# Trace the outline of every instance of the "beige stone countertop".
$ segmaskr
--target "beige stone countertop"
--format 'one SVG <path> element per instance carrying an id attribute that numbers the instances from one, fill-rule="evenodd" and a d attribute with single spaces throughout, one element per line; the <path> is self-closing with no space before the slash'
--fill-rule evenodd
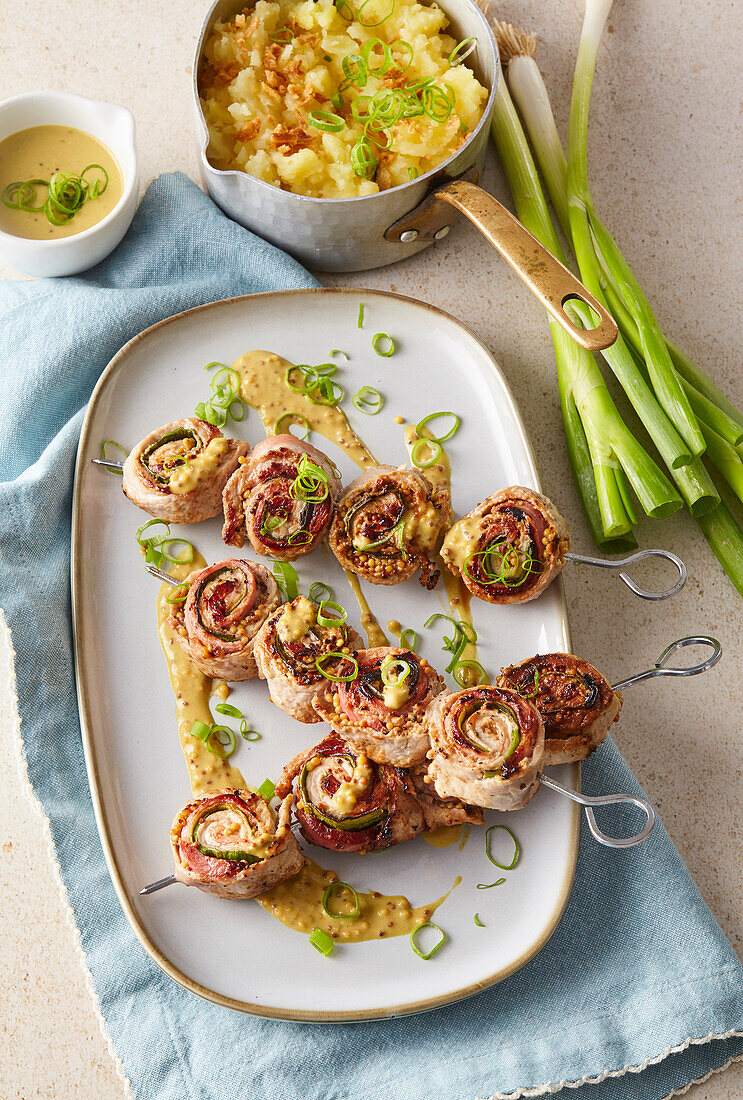
<path id="1" fill-rule="evenodd" d="M 743 254 L 740 175 L 743 7 L 732 0 L 616 0 L 598 67 L 591 119 L 590 170 L 595 199 L 646 290 L 665 331 L 681 344 L 740 407 L 743 403 L 741 374 Z M 689 566 L 689 583 L 676 599 L 656 606 L 634 599 L 609 574 L 576 568 L 565 571 L 574 649 L 616 678 L 645 667 L 677 636 L 710 632 L 722 641 L 726 656 L 712 673 L 690 681 L 659 680 L 628 693 L 616 741 L 659 811 L 709 906 L 740 954 L 743 943 L 743 770 L 740 753 L 743 682 L 736 665 L 743 648 L 743 605 L 689 516 L 641 524 L 640 545 L 662 545 L 679 553 Z M 7 688 L 0 693 L 0 797 L 5 808 L 0 883 L 3 906 L 3 947 L 0 965 L 0 1094 L 3 1100 L 90 1098 L 113 1100 L 128 1095 L 99 1023 L 38 811 L 30 802 L 12 750 L 12 701 Z M 206 4 L 190 0 L 168 5 L 138 0 L 119 5 L 93 0 L 40 0 L 34 7 L 0 4 L 0 98 L 39 88 L 63 89 L 127 105 L 136 116 L 142 180 L 175 168 L 197 177 L 190 85 L 192 55 Z M 323 278 L 327 284 L 395 290 L 441 307 L 465 322 L 493 350 L 512 386 L 534 445 L 546 491 L 570 519 L 576 551 L 592 552 L 569 471 L 558 403 L 554 356 L 540 305 L 472 228 L 460 222 L 445 241 L 407 262 L 374 272 Z M 564 127 L 582 12 L 582 0 L 503 0 L 500 16 L 540 32 L 540 58 L 560 125 Z M 743 1095 L 743 1063 L 692 1088 L 693 1100 L 732 1100 Z M 484 184 L 505 199 L 504 182 L 491 162 Z M 1 646 L 0 670 L 6 668 L 6 646 Z"/>

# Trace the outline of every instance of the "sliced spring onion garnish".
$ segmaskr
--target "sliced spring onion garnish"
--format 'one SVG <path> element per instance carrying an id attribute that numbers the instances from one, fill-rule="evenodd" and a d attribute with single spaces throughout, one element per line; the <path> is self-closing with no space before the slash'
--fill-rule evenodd
<path id="1" fill-rule="evenodd" d="M 308 595 L 311 602 L 319 604 L 327 600 L 332 600 L 334 594 L 332 588 L 324 582 L 313 582 L 310 586 Z"/>
<path id="2" fill-rule="evenodd" d="M 66 225 L 80 210 L 87 200 L 97 198 L 106 190 L 109 180 L 107 171 L 100 164 L 89 164 L 79 174 L 56 172 L 49 181 L 38 178 L 15 182 L 6 186 L 2 193 L 2 202 L 7 208 L 31 212 L 44 212 L 49 222 L 55 226 Z M 85 178 L 90 171 L 100 172 L 100 176 L 90 180 Z M 37 187 L 43 190 L 38 199 L 41 205 L 33 205 L 37 200 Z"/>
<path id="3" fill-rule="evenodd" d="M 309 124 L 315 128 L 324 132 L 333 133 L 339 133 L 345 128 L 346 124 L 345 119 L 339 115 L 331 112 L 323 111 L 312 111 L 307 115 Z"/>
<path id="4" fill-rule="evenodd" d="M 406 649 L 410 651 L 415 651 L 418 641 L 418 636 L 415 630 L 411 628 L 405 628 L 400 635 L 400 648 Z"/>
<path id="5" fill-rule="evenodd" d="M 388 655 L 382 662 L 380 666 L 380 677 L 383 684 L 388 687 L 395 686 L 403 683 L 410 675 L 411 670 L 410 665 L 407 661 Z"/>
<path id="6" fill-rule="evenodd" d="M 374 174 L 378 164 L 378 160 L 374 155 L 367 139 L 363 138 L 354 144 L 351 151 L 351 163 L 355 174 L 363 178 L 371 178 Z M 360 320 L 358 327 L 362 327 Z M 360 309 L 363 310 L 363 304 Z"/>
<path id="7" fill-rule="evenodd" d="M 311 532 L 305 529 L 300 529 L 291 534 L 287 540 L 287 545 L 308 545 L 312 540 L 312 536 Z"/>
<path id="8" fill-rule="evenodd" d="M 360 412 L 370 415 L 375 415 L 382 409 L 385 400 L 377 389 L 368 385 L 364 385 L 357 391 L 352 400 L 353 406 Z"/>
<path id="9" fill-rule="evenodd" d="M 473 625 L 461 620 L 455 620 L 449 616 L 439 613 L 435 613 L 428 618 L 424 624 L 425 630 L 437 619 L 443 619 L 454 626 L 454 633 L 451 638 L 444 635 L 442 642 L 442 648 L 452 654 L 452 659 L 446 668 L 446 672 L 451 672 L 459 661 L 468 643 L 475 645 L 477 641 L 477 633 Z"/>
<path id="10" fill-rule="evenodd" d="M 393 58 L 392 67 L 402 71 L 406 71 L 412 63 L 414 56 L 414 49 L 411 43 L 406 40 L 399 39 L 392 42 L 389 47 L 391 52 L 395 50 L 395 48 L 400 47 L 408 51 L 408 59 L 407 64 L 403 65 L 397 63 Z"/>
<path id="11" fill-rule="evenodd" d="M 237 744 L 235 733 L 228 727 L 221 725 L 208 725 L 196 719 L 190 731 L 191 735 L 204 743 L 206 748 L 214 755 L 225 760 L 235 751 Z"/>
<path id="12" fill-rule="evenodd" d="M 228 416 L 238 422 L 244 420 L 246 413 L 246 406 L 240 394 L 240 377 L 237 371 L 217 361 L 213 361 L 205 365 L 204 369 L 208 371 L 216 369 L 216 374 L 210 379 L 211 397 L 205 402 L 198 403 L 194 411 L 197 417 L 220 429 L 225 426 Z"/>
<path id="13" fill-rule="evenodd" d="M 343 356 L 347 361 L 351 358 L 346 352 L 341 349 L 332 349 L 329 353 L 329 357 L 336 356 Z"/>
<path id="14" fill-rule="evenodd" d="M 191 736 L 205 742 L 210 737 L 212 726 L 199 720 L 195 720 L 190 731 Z"/>
<path id="15" fill-rule="evenodd" d="M 442 455 L 442 446 L 438 441 L 430 440 L 426 438 L 419 438 L 415 442 L 411 450 L 410 455 L 412 463 L 419 469 L 428 469 L 437 463 L 440 459 Z"/>
<path id="16" fill-rule="evenodd" d="M 363 324 L 364 312 L 364 304 L 360 303 L 359 307 L 358 318 L 358 328 L 361 329 Z"/>
<path id="17" fill-rule="evenodd" d="M 485 884 L 481 883 L 477 884 L 476 888 L 480 890 L 489 889 L 498 886 L 506 882 L 505 878 L 501 878 L 490 884 Z"/>
<path id="18" fill-rule="evenodd" d="M 102 441 L 100 454 L 103 461 L 107 461 L 108 457 L 106 451 L 107 446 L 111 446 L 116 448 L 123 454 L 125 459 L 128 457 L 128 451 L 120 444 L 116 440 L 109 440 Z M 108 467 L 108 471 L 115 474 L 121 475 L 121 470 L 114 468 Z"/>
<path id="19" fill-rule="evenodd" d="M 292 375 L 294 371 L 299 371 L 302 376 L 304 376 L 304 372 L 302 367 L 298 365 L 292 365 L 285 371 L 285 383 L 289 388 L 295 392 L 302 393 L 306 393 L 306 381 L 304 377 L 301 383 L 297 385 L 292 381 Z"/>
<path id="20" fill-rule="evenodd" d="M 295 33 L 290 27 L 283 27 L 271 34 L 269 36 L 270 41 L 286 45 L 291 43 L 295 37 Z"/>
<path id="21" fill-rule="evenodd" d="M 349 884 L 342 881 L 336 881 L 329 884 L 325 889 L 322 898 L 322 908 L 326 915 L 334 919 L 357 919 L 360 913 L 360 903 L 358 895 L 354 888 Z M 354 908 L 352 912 L 348 913 L 335 912 L 330 909 L 329 905 L 335 893 L 342 890 L 349 891 L 353 897 L 354 903 Z"/>
<path id="22" fill-rule="evenodd" d="M 498 584 L 510 588 L 517 588 L 524 584 L 530 575 L 541 570 L 541 565 L 528 550 L 505 543 L 498 545 L 494 543 L 484 550 L 471 553 L 465 558 L 462 568 L 465 575 L 475 583 L 485 587 Z M 481 564 L 481 574 L 477 575 L 471 572 L 470 563 L 478 559 Z"/>
<path id="23" fill-rule="evenodd" d="M 309 937 L 309 941 L 312 946 L 323 955 L 327 957 L 333 952 L 334 942 L 322 929 L 315 928 Z"/>
<path id="24" fill-rule="evenodd" d="M 309 400 L 315 405 L 333 406 L 338 405 L 344 396 L 344 389 L 331 378 L 314 376 L 309 378 L 305 393 Z"/>
<path id="25" fill-rule="evenodd" d="M 430 959 L 443 945 L 447 939 L 445 932 L 438 926 L 432 922 L 427 921 L 418 925 L 411 933 L 409 938 L 411 947 L 415 954 L 420 958 L 424 960 Z M 431 928 L 440 933 L 440 939 L 433 945 L 429 951 L 425 953 L 421 950 L 416 941 L 419 935 L 424 928 Z"/>
<path id="26" fill-rule="evenodd" d="M 379 355 L 383 357 L 390 357 L 395 351 L 395 345 L 394 341 L 390 335 L 384 332 L 379 332 L 374 335 L 371 342 L 374 351 Z"/>
<path id="27" fill-rule="evenodd" d="M 477 660 L 458 660 L 452 670 L 453 677 L 459 686 L 463 688 L 478 686 L 489 683 L 489 677 L 483 666 Z M 474 679 L 473 673 L 478 678 Z"/>
<path id="28" fill-rule="evenodd" d="M 303 454 L 298 465 L 296 476 L 290 487 L 290 495 L 296 500 L 306 503 L 320 503 L 329 496 L 328 475 L 322 468 Z"/>
<path id="29" fill-rule="evenodd" d="M 180 604 L 185 602 L 187 598 L 190 586 L 190 582 L 184 581 L 179 584 L 166 594 L 165 599 L 166 603 L 171 604 Z"/>
<path id="30" fill-rule="evenodd" d="M 349 654 L 336 651 L 323 654 L 315 660 L 315 665 L 319 672 L 327 679 L 334 682 L 349 682 L 355 679 L 359 671 L 359 667 L 357 659 Z M 324 663 L 330 660 L 342 660 L 352 665 L 352 671 L 347 675 L 342 675 L 330 672 L 323 667 Z"/>
<path id="31" fill-rule="evenodd" d="M 189 541 L 181 538 L 171 538 L 169 525 L 162 520 L 152 519 L 140 526 L 135 533 L 136 540 L 145 552 L 145 562 L 159 567 L 164 560 L 175 564 L 192 562 L 196 550 Z M 186 548 L 185 554 L 181 556 L 174 556 L 165 549 L 166 546 L 172 546 L 179 544 Z M 164 527 L 164 533 L 152 533 L 152 528 Z M 150 534 L 145 537 L 145 532 L 149 530 Z"/>
<path id="32" fill-rule="evenodd" d="M 360 55 L 352 54 L 345 56 L 342 60 L 342 66 L 345 78 L 344 82 L 340 87 L 340 92 L 352 85 L 362 88 L 366 85 L 368 77 L 366 64 L 364 60 Z"/>
<path id="33" fill-rule="evenodd" d="M 412 167 L 408 167 L 408 173 L 410 180 L 415 180 L 418 176 L 418 169 Z"/>
<path id="34" fill-rule="evenodd" d="M 403 546 L 405 526 L 404 520 L 401 520 L 392 528 L 376 541 L 366 543 L 362 545 L 356 541 L 352 542 L 353 548 L 358 551 L 362 552 L 378 548 L 394 540 L 399 548 L 403 551 Z"/>
<path id="35" fill-rule="evenodd" d="M 224 715 L 238 719 L 242 719 L 244 717 L 241 711 L 232 705 L 227 703 L 219 703 L 214 708 L 216 712 Z"/>
<path id="36" fill-rule="evenodd" d="M 275 796 L 275 784 L 270 779 L 266 778 L 263 782 L 257 789 L 257 793 L 268 802 Z"/>
<path id="37" fill-rule="evenodd" d="M 179 538 L 165 538 L 160 545 L 160 550 L 163 559 L 173 564 L 187 564 L 193 561 L 195 552 L 195 548 L 191 542 L 185 539 Z M 173 547 L 181 545 L 185 550 L 179 554 L 174 554 L 171 552 Z M 166 547 L 171 548 L 166 551 Z"/>
<path id="38" fill-rule="evenodd" d="M 356 20 L 362 26 L 366 28 L 372 28 L 380 25 L 388 19 L 395 12 L 396 0 L 390 0 L 390 6 L 388 11 L 381 18 L 371 22 L 362 18 L 362 14 L 364 10 L 370 3 L 374 5 L 378 0 L 363 0 L 356 15 Z"/>
<path id="39" fill-rule="evenodd" d="M 504 825 L 495 824 L 491 826 L 486 830 L 485 839 L 485 850 L 487 857 L 493 865 L 503 870 L 511 870 L 516 866 L 520 853 L 520 847 L 518 841 L 512 831 Z M 490 835 L 497 830 L 503 830 L 511 839 L 514 846 L 514 851 L 512 859 L 510 863 L 502 863 L 496 860 L 491 853 L 490 848 Z"/>
<path id="40" fill-rule="evenodd" d="M 477 38 L 473 35 L 461 41 L 452 51 L 448 59 L 449 64 L 453 66 L 462 62 L 477 48 Z"/>
<path id="41" fill-rule="evenodd" d="M 247 719 L 243 718 L 240 727 L 240 734 L 243 739 L 249 741 L 256 741 L 260 739 L 262 735 L 257 731 L 249 727 Z"/>
<path id="42" fill-rule="evenodd" d="M 479 927 L 485 927 L 483 923 L 480 918 L 478 913 L 475 913 L 474 918 L 474 923 Z"/>
<path id="43" fill-rule="evenodd" d="M 434 442 L 443 443 L 452 437 L 458 430 L 461 424 L 461 419 L 458 415 L 451 411 L 441 411 L 429 414 L 423 418 L 416 424 L 415 429 L 417 435 L 422 436 L 423 430 L 427 429 L 428 434 L 425 438 L 430 441 Z M 443 434 L 434 434 L 428 426 L 431 422 L 441 417 L 453 417 L 452 426 Z"/>
<path id="44" fill-rule="evenodd" d="M 277 420 L 274 426 L 274 434 L 282 434 L 283 422 L 288 421 L 287 431 L 292 424 L 301 425 L 304 429 L 304 435 L 297 438 L 307 440 L 311 430 L 309 422 L 304 417 L 299 414 L 293 413 L 283 413 Z"/>
<path id="45" fill-rule="evenodd" d="M 317 622 L 322 627 L 331 627 L 340 625 L 346 622 L 348 614 L 347 610 L 339 604 L 329 599 L 323 599 L 319 605 L 317 615 Z M 328 615 L 325 613 L 328 609 L 334 614 Z"/>
<path id="46" fill-rule="evenodd" d="M 286 602 L 291 602 L 299 595 L 298 580 L 298 574 L 295 568 L 288 562 L 272 560 L 273 571 L 274 577 Z"/>
<path id="47" fill-rule="evenodd" d="M 392 65 L 392 59 L 389 45 L 381 39 L 376 37 L 372 37 L 366 41 L 361 51 L 361 56 L 366 66 L 368 73 L 377 76 L 381 76 L 387 73 Z M 372 65 L 372 55 L 376 58 L 380 58 L 376 50 L 381 50 L 381 57 L 379 65 Z"/>

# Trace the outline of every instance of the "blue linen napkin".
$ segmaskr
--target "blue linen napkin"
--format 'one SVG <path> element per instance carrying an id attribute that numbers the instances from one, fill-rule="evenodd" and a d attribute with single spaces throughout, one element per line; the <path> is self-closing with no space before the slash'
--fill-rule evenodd
<path id="1" fill-rule="evenodd" d="M 83 408 L 102 369 L 123 343 L 154 321 L 196 304 L 241 293 L 317 285 L 293 260 L 228 220 L 184 175 L 168 175 L 151 184 L 128 234 L 113 256 L 81 278 L 0 284 L 0 570 L 0 598 L 16 644 L 19 701 L 30 779 L 49 817 L 61 871 L 108 1029 L 136 1095 L 143 1100 L 216 1100 L 239 1095 L 288 1100 L 457 1100 L 562 1092 L 561 1084 L 604 1077 L 579 1089 L 582 1100 L 659 1099 L 743 1054 L 743 968 L 698 892 L 661 824 L 646 845 L 625 852 L 601 849 L 584 830 L 574 891 L 563 921 L 545 949 L 526 967 L 498 986 L 457 1005 L 415 1017 L 356 1025 L 309 1025 L 257 1019 L 208 1004 L 171 982 L 140 947 L 120 909 L 101 852 L 85 772 L 74 689 L 69 600 L 69 541 L 72 477 Z M 584 767 L 584 790 L 641 792 L 616 748 L 610 741 Z"/>

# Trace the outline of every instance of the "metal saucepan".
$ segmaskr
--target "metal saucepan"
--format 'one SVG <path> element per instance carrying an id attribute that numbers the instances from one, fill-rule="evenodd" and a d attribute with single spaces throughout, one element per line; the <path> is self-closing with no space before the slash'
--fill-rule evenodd
<path id="1" fill-rule="evenodd" d="M 476 36 L 478 47 L 468 60 L 481 84 L 491 90 L 482 118 L 469 138 L 446 162 L 419 178 L 377 194 L 346 199 L 323 199 L 294 194 L 238 171 L 218 171 L 207 162 L 208 131 L 199 102 L 198 79 L 205 42 L 214 23 L 229 18 L 242 9 L 244 0 L 217 0 L 207 13 L 198 42 L 193 70 L 193 91 L 196 110 L 202 178 L 211 197 L 229 217 L 295 256 L 301 263 L 321 271 L 360 271 L 387 265 L 415 254 L 446 235 L 460 212 L 474 223 L 576 341 L 590 350 L 600 350 L 612 344 L 618 334 L 614 321 L 579 281 L 516 220 L 510 212 L 477 184 L 484 162 L 500 70 L 497 46 L 487 20 L 472 0 L 436 0 L 449 18 L 451 34 L 460 40 Z M 574 324 L 563 308 L 569 298 L 578 298 L 589 304 L 601 318 L 595 328 L 587 331 Z"/>

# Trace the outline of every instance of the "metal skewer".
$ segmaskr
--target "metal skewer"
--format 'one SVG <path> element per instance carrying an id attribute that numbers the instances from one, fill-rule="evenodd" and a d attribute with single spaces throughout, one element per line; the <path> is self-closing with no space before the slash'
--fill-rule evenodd
<path id="1" fill-rule="evenodd" d="M 644 549 L 623 559 L 615 561 L 576 554 L 569 552 L 564 554 L 564 559 L 575 564 L 584 564 L 611 570 L 620 569 L 619 577 L 632 592 L 641 598 L 653 601 L 665 600 L 673 596 L 681 590 L 687 580 L 687 570 L 683 561 L 674 553 L 660 549 Z M 652 592 L 638 586 L 625 571 L 626 567 L 647 557 L 658 557 L 666 559 L 676 566 L 679 576 L 675 584 L 663 592 Z"/>
<path id="2" fill-rule="evenodd" d="M 612 690 L 617 691 L 656 676 L 678 676 L 682 677 L 698 675 L 711 669 L 719 660 L 722 654 L 722 647 L 719 641 L 709 636 L 688 636 L 672 642 L 662 653 L 652 668 L 629 677 L 612 685 Z M 708 658 L 699 664 L 684 667 L 668 666 L 665 663 L 672 653 L 691 645 L 699 645 L 711 648 L 712 652 Z"/>
<path id="3" fill-rule="evenodd" d="M 177 587 L 183 583 L 167 573 L 152 565 L 150 564 L 145 566 L 147 572 L 154 577 L 165 583 L 167 583 L 173 587 Z"/>
<path id="4" fill-rule="evenodd" d="M 139 891 L 139 895 L 147 896 L 175 883 L 176 881 L 174 874 L 161 879 L 149 884 Z"/>
<path id="5" fill-rule="evenodd" d="M 596 796 L 588 796 L 564 786 L 552 778 L 540 773 L 536 777 L 544 786 L 584 807 L 590 832 L 599 843 L 605 846 L 618 849 L 628 848 L 642 843 L 650 836 L 656 820 L 654 808 L 647 800 L 626 794 L 612 794 Z M 638 834 L 625 838 L 610 837 L 600 829 L 595 819 L 593 807 L 601 805 L 622 804 L 631 804 L 641 809 L 647 818 L 645 826 Z"/>
<path id="6" fill-rule="evenodd" d="M 108 469 L 119 471 L 123 471 L 124 463 L 112 460 L 96 459 L 89 460 L 94 464 L 105 466 Z"/>

